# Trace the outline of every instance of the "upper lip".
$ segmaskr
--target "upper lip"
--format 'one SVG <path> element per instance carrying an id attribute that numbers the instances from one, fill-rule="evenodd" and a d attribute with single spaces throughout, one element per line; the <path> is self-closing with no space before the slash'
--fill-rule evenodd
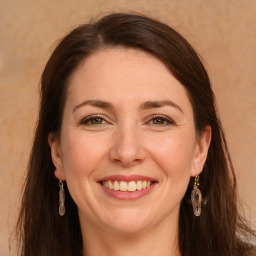
<path id="1" fill-rule="evenodd" d="M 157 180 L 153 178 L 147 176 L 137 175 L 110 175 L 112 176 L 107 176 L 100 179 L 97 181 L 100 182 L 109 180 L 116 181 L 124 181 L 128 182 L 133 181 L 154 181 L 156 182 Z"/>

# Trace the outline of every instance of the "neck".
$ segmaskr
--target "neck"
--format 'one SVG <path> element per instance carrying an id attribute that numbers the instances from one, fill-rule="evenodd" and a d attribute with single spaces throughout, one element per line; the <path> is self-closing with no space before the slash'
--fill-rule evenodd
<path id="1" fill-rule="evenodd" d="M 86 256 L 102 255 L 107 256 L 139 256 L 143 255 L 152 256 L 158 255 L 165 256 L 182 256 L 179 249 L 178 238 L 178 217 L 175 221 L 165 220 L 160 224 L 155 227 L 149 228 L 139 232 L 133 233 L 117 232 L 106 230 L 101 229 L 93 227 L 88 223 L 84 226 L 80 219 L 82 229 L 83 241 L 84 246 L 83 251 L 83 255 Z"/>

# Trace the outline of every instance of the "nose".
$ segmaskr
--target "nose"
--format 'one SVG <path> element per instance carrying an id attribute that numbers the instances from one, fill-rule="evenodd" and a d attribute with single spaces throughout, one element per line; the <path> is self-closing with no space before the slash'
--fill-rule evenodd
<path id="1" fill-rule="evenodd" d="M 110 159 L 117 164 L 123 167 L 131 167 L 135 165 L 139 164 L 143 162 L 146 156 L 146 151 L 143 144 L 142 139 L 139 133 L 136 129 L 134 129 L 131 127 L 127 127 L 126 129 L 122 128 L 124 129 L 119 128 L 113 135 L 113 143 L 109 153 Z"/>

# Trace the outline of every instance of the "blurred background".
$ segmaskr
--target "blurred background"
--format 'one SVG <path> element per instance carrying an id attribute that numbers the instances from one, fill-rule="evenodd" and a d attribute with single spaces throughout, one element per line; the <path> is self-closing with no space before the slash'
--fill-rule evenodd
<path id="1" fill-rule="evenodd" d="M 31 147 L 38 109 L 38 89 L 41 73 L 45 64 L 58 40 L 77 25 L 102 16 L 108 13 L 122 11 L 134 11 L 154 17 L 170 25 L 183 35 L 195 48 L 202 57 L 211 78 L 214 90 L 216 94 L 218 107 L 227 138 L 238 179 L 239 194 L 245 206 L 245 213 L 256 228 L 256 100 L 256 0 L 250 0 L 118 0 L 27 0 L 0 0 L 0 150 L 0 256 L 9 255 L 8 246 L 9 237 L 14 227 L 20 203 L 20 193 L 25 176 L 27 163 Z"/>

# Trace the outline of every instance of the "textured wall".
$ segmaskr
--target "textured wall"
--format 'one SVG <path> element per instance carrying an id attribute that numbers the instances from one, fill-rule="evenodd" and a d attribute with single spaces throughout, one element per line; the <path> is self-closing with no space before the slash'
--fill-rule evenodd
<path id="1" fill-rule="evenodd" d="M 256 165 L 256 73 L 256 0 L 250 0 L 192 0 L 128 0 L 93 0 L 83 1 L 57 0 L 53 1 L 47 0 L 28 1 L 0 0 L 0 141 L 1 145 L 0 154 L 0 255 L 8 255 L 8 237 L 13 227 L 19 205 L 19 199 L 21 186 L 24 179 L 25 171 L 32 140 L 38 105 L 38 85 L 42 69 L 57 39 L 63 35 L 76 25 L 86 21 L 91 17 L 114 11 L 136 11 L 151 15 L 173 26 L 187 38 L 203 57 L 213 83 L 221 116 L 227 137 L 238 178 L 239 191 L 243 201 L 248 205 L 247 214 L 255 225 L 256 221 L 256 201 L 255 197 Z"/>

